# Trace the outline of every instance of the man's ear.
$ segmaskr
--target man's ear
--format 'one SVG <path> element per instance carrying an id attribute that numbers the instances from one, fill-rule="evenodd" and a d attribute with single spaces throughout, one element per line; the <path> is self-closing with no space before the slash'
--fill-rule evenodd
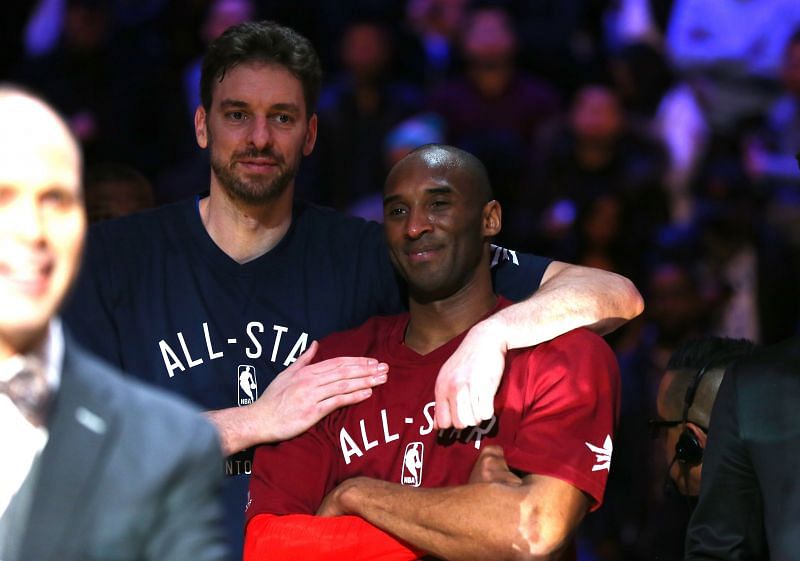
<path id="1" fill-rule="evenodd" d="M 482 217 L 483 225 L 483 233 L 484 237 L 493 237 L 500 233 L 502 222 L 502 210 L 499 202 L 495 200 L 492 200 L 484 205 Z"/>
<path id="2" fill-rule="evenodd" d="M 202 105 L 199 104 L 195 112 L 194 121 L 196 140 L 199 146 L 204 149 L 208 147 L 208 140 L 207 125 L 206 121 L 207 117 L 206 111 Z"/>
<path id="3" fill-rule="evenodd" d="M 691 422 L 687 422 L 686 425 L 687 430 L 690 430 L 695 436 L 703 451 L 706 447 L 707 441 L 707 436 L 706 432 L 702 430 L 699 426 Z"/>
<path id="4" fill-rule="evenodd" d="M 308 126 L 302 152 L 304 156 L 309 156 L 312 152 L 316 142 L 317 134 L 318 118 L 315 112 L 308 121 Z"/>

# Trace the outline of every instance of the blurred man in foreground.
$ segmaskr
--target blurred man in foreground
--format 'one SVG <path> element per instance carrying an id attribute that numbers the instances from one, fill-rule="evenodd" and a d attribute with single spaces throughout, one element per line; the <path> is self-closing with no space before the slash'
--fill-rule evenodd
<path id="1" fill-rule="evenodd" d="M 216 560 L 226 558 L 220 527 L 221 510 L 216 498 L 221 480 L 215 468 L 221 451 L 213 427 L 185 404 L 123 378 L 119 372 L 81 349 L 62 328 L 57 312 L 78 270 L 86 225 L 81 192 L 81 158 L 78 145 L 62 119 L 42 101 L 14 87 L 0 84 L 0 325 L 0 485 L 0 557 L 3 561 L 36 560 L 136 559 L 147 560 Z"/>

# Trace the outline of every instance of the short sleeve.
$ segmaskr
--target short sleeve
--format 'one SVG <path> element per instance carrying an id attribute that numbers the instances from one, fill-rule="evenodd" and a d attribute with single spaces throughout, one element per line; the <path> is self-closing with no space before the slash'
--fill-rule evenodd
<path id="1" fill-rule="evenodd" d="M 335 485 L 336 478 L 334 453 L 336 449 L 319 424 L 296 438 L 273 445 L 262 445 L 256 449 L 249 489 L 249 496 L 245 514 L 247 523 L 258 514 L 314 514 L 326 495 Z"/>
<path id="2" fill-rule="evenodd" d="M 491 253 L 491 268 L 494 287 L 495 292 L 516 303 L 526 298 L 536 291 L 541 283 L 545 271 L 552 261 L 551 259 L 529 254 L 521 253 L 498 246 L 492 245 L 490 249 Z"/>
<path id="3" fill-rule="evenodd" d="M 593 511 L 601 504 L 610 468 L 613 449 L 613 434 L 619 412 L 620 389 L 618 365 L 612 351 L 601 337 L 585 329 L 577 329 L 516 356 L 511 368 L 526 370 L 513 374 L 525 380 L 523 388 L 514 399 L 523 401 L 519 404 L 522 416 L 513 447 L 506 449 L 506 457 L 510 467 L 524 472 L 555 477 L 566 481 L 594 498 Z"/>

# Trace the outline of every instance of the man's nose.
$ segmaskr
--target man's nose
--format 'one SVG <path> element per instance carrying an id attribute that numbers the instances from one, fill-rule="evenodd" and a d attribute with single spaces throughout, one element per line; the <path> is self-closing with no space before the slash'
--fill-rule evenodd
<path id="1" fill-rule="evenodd" d="M 432 229 L 430 218 L 423 208 L 413 208 L 409 210 L 408 220 L 406 227 L 406 235 L 411 239 L 417 239 Z"/>
<path id="2" fill-rule="evenodd" d="M 250 139 L 252 143 L 256 148 L 261 149 L 265 148 L 271 145 L 272 141 L 272 134 L 270 128 L 270 124 L 265 117 L 254 117 L 250 133 Z"/>
<path id="3" fill-rule="evenodd" d="M 11 230 L 16 238 L 23 241 L 34 244 L 40 243 L 44 237 L 44 223 L 43 210 L 34 198 L 30 197 L 25 197 L 18 201 L 9 217 L 11 224 L 9 224 Z"/>

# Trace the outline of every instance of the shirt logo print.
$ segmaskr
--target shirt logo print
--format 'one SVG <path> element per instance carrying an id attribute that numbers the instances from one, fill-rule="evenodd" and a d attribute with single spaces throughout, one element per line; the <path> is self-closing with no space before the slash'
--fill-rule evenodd
<path id="1" fill-rule="evenodd" d="M 238 406 L 245 406 L 253 403 L 258 397 L 258 388 L 255 367 L 251 365 L 239 365 L 237 374 L 238 380 Z"/>
<path id="2" fill-rule="evenodd" d="M 407 445 L 405 451 L 403 458 L 403 463 L 401 471 L 401 484 L 416 487 L 420 487 L 422 480 L 422 473 L 424 446 L 422 442 L 412 442 Z"/>
<path id="3" fill-rule="evenodd" d="M 595 446 L 586 441 L 585 444 L 591 452 L 593 452 L 596 456 L 596 464 L 592 467 L 592 471 L 599 471 L 604 469 L 610 472 L 610 463 L 613 450 L 613 444 L 610 435 L 607 435 L 603 444 L 602 447 Z"/>

